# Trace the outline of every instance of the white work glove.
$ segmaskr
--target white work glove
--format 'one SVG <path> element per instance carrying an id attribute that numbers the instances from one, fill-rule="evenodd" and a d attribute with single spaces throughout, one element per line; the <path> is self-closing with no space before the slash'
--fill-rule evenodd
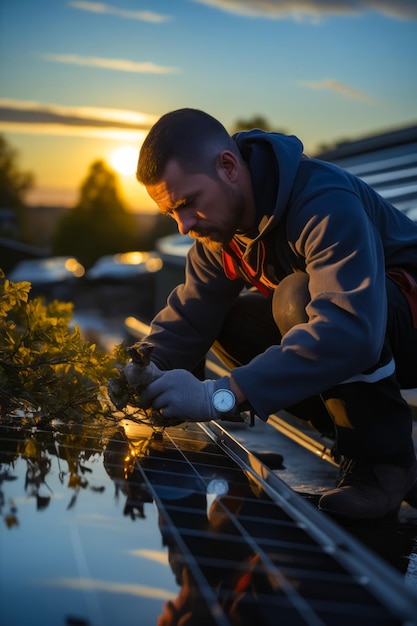
<path id="1" fill-rule="evenodd" d="M 120 370 L 120 374 L 118 378 L 113 378 L 108 381 L 108 393 L 111 400 L 118 410 L 122 409 L 128 404 L 138 405 L 138 399 L 148 384 L 154 380 L 161 374 L 161 370 L 149 359 L 154 348 L 153 344 L 145 341 L 141 341 L 126 349 L 128 353 L 132 358 L 132 361 L 128 363 L 124 368 Z"/>
<path id="2" fill-rule="evenodd" d="M 214 391 L 222 386 L 227 386 L 227 379 L 211 380 L 200 381 L 188 371 L 181 369 L 175 369 L 167 371 L 160 372 L 153 382 L 151 382 L 141 395 L 140 402 L 141 407 L 145 409 L 151 407 L 160 411 L 163 418 L 177 418 L 186 421 L 192 421 L 196 422 L 213 420 L 219 418 L 219 414 L 213 405 L 212 398 Z"/>
<path id="3" fill-rule="evenodd" d="M 151 361 L 148 365 L 144 366 L 139 365 L 132 361 L 127 363 L 125 367 L 122 370 L 121 374 L 125 379 L 129 388 L 139 393 L 160 376 L 163 372 Z"/>
<path id="4" fill-rule="evenodd" d="M 136 363 L 132 361 L 128 363 L 120 372 L 119 378 L 113 378 L 108 381 L 108 391 L 110 399 L 118 410 L 123 409 L 127 404 L 138 405 L 138 399 L 149 384 L 163 373 L 152 361 L 145 366 Z"/>

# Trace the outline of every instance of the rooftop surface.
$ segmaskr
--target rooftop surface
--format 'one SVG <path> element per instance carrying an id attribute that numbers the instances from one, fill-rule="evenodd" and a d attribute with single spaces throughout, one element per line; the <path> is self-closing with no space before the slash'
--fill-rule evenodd
<path id="1" fill-rule="evenodd" d="M 332 519 L 316 508 L 320 493 L 333 486 L 338 470 L 330 454 L 332 443 L 286 412 L 281 412 L 264 423 L 257 420 L 253 429 L 246 423 L 180 425 L 160 433 L 126 418 L 117 423 L 93 422 L 70 426 L 60 423 L 37 428 L 29 422 L 3 421 L 0 425 L 0 616 L 1 626 L 168 626 L 209 626 L 332 625 L 379 626 L 417 624 L 417 509 L 404 503 L 397 518 L 389 520 L 350 522 Z M 401 133 L 345 146 L 324 156 L 361 176 L 400 207 L 412 219 L 417 220 L 416 127 Z M 86 329 L 112 345 L 122 339 L 123 320 L 103 319 L 97 312 L 77 311 Z M 417 416 L 417 389 L 403 392 Z M 131 318 L 128 326 L 138 339 L 143 325 Z M 415 421 L 414 441 L 417 448 L 417 425 Z"/>

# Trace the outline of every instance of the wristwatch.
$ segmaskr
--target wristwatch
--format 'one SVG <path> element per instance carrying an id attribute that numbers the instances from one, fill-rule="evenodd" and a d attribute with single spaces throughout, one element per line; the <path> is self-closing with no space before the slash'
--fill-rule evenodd
<path id="1" fill-rule="evenodd" d="M 221 418 L 230 415 L 236 414 L 237 406 L 236 399 L 234 393 L 230 389 L 222 388 L 215 391 L 212 396 L 212 403 L 215 409 L 221 414 Z"/>

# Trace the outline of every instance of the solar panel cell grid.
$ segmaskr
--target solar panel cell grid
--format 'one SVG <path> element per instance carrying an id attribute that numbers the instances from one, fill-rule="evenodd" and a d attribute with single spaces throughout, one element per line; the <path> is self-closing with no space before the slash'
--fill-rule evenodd
<path id="1" fill-rule="evenodd" d="M 227 435 L 198 425 L 173 428 L 156 434 L 147 426 L 131 424 L 123 430 L 81 425 L 39 432 L 35 429 L 0 425 L 0 508 L 4 519 L 17 531 L 2 545 L 5 561 L 14 565 L 0 573 L 0 585 L 9 590 L 0 601 L 0 611 L 18 626 L 28 623 L 29 608 L 39 619 L 29 623 L 64 623 L 70 607 L 77 607 L 84 624 L 134 626 L 139 610 L 142 626 L 155 625 L 160 614 L 163 624 L 177 624 L 188 615 L 197 626 L 275 626 L 281 624 L 346 624 L 354 618 L 358 625 L 401 624 L 400 612 L 408 613 L 407 599 L 400 610 L 383 599 L 384 593 L 374 594 L 371 578 L 378 578 L 376 570 L 367 577 L 354 563 L 355 554 L 346 537 L 332 536 L 333 526 L 317 527 L 316 508 L 293 492 Z M 116 617 L 117 606 L 132 607 L 123 611 L 123 618 Z M 27 605 L 18 602 L 16 594 L 27 596 Z M 29 561 L 23 556 L 29 549 L 32 557 Z M 30 511 L 28 505 L 34 501 L 37 509 Z"/>

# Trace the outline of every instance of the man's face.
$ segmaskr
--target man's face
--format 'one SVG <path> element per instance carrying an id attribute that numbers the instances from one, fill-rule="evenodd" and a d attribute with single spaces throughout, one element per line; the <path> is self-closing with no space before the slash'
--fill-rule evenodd
<path id="1" fill-rule="evenodd" d="M 187 174 L 182 170 L 177 161 L 172 160 L 167 163 L 161 182 L 146 187 L 148 193 L 158 206 L 162 214 L 171 216 L 177 222 L 179 233 L 186 234 L 200 241 L 211 250 L 220 251 L 233 237 L 242 220 L 243 212 L 243 200 L 239 187 L 230 178 L 227 167 L 220 166 L 216 168 L 217 176 L 213 177 L 203 174 Z"/>

